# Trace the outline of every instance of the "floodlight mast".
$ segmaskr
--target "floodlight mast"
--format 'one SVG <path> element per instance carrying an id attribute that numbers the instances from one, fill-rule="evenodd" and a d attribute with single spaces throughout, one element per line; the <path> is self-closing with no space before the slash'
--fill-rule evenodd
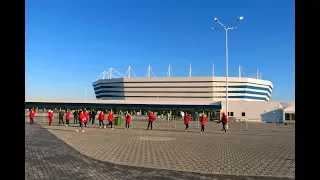
<path id="1" fill-rule="evenodd" d="M 225 26 L 223 23 L 222 24 L 218 18 L 213 18 L 213 20 L 220 24 L 222 26 L 225 31 L 226 43 L 226 103 L 225 114 L 226 112 L 227 116 L 229 116 L 228 109 L 228 30 L 232 30 L 237 28 L 236 24 L 240 21 L 243 20 L 243 16 L 240 16 L 234 24 L 230 27 Z M 214 27 L 211 29 L 219 29 L 215 27 Z"/>

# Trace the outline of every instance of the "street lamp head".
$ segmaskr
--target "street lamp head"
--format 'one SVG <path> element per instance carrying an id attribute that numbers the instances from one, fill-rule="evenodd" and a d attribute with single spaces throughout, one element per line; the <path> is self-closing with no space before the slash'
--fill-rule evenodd
<path id="1" fill-rule="evenodd" d="M 214 18 L 214 21 L 219 21 L 218 18 Z"/>
<path id="2" fill-rule="evenodd" d="M 241 16 L 237 19 L 240 20 L 238 21 L 243 20 L 244 17 L 242 16 Z"/>

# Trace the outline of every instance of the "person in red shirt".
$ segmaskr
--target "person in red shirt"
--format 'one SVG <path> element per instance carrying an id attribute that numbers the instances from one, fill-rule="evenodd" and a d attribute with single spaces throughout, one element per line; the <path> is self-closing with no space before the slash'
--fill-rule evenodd
<path id="1" fill-rule="evenodd" d="M 70 110 L 67 110 L 66 117 L 65 116 L 66 122 L 66 126 L 69 126 L 69 121 L 71 117 L 71 113 Z"/>
<path id="2" fill-rule="evenodd" d="M 153 121 L 154 123 L 156 119 L 156 115 L 155 117 L 154 112 L 150 112 L 148 115 L 148 126 L 146 130 L 149 130 L 149 126 L 151 131 L 152 131 L 153 125 Z"/>
<path id="3" fill-rule="evenodd" d="M 52 126 L 52 121 L 54 118 L 54 116 L 53 111 L 49 110 L 48 113 L 49 126 Z"/>
<path id="4" fill-rule="evenodd" d="M 29 115 L 30 121 L 30 125 L 32 125 L 34 121 L 35 113 L 34 109 L 33 107 L 30 111 Z"/>
<path id="5" fill-rule="evenodd" d="M 188 126 L 190 119 L 190 114 L 186 113 L 186 115 L 184 117 L 184 123 L 186 127 L 185 130 L 185 132 L 187 132 L 189 125 Z"/>
<path id="6" fill-rule="evenodd" d="M 224 111 L 222 114 L 221 123 L 222 121 L 222 129 L 221 133 L 227 133 L 227 132 L 226 128 L 227 130 L 226 126 L 228 125 L 228 118 L 226 114 L 225 113 Z"/>
<path id="7" fill-rule="evenodd" d="M 108 120 L 109 122 L 107 126 L 106 126 L 107 128 L 110 124 L 111 128 L 112 129 L 113 129 L 112 125 L 113 125 L 114 116 L 112 111 L 111 110 L 108 114 Z"/>
<path id="8" fill-rule="evenodd" d="M 76 130 L 78 133 L 79 131 L 79 127 L 81 130 L 81 132 L 86 132 L 83 130 L 83 126 L 86 120 L 84 112 L 81 110 L 80 109 L 79 118 L 79 125 Z"/>
<path id="9" fill-rule="evenodd" d="M 89 112 L 86 110 L 84 110 L 85 121 L 84 124 L 86 128 L 87 123 L 89 120 Z"/>
<path id="10" fill-rule="evenodd" d="M 204 131 L 204 127 L 206 124 L 206 116 L 207 118 L 206 114 L 203 113 L 201 117 L 201 122 L 200 120 L 201 126 L 201 133 L 205 132 Z"/>
<path id="11" fill-rule="evenodd" d="M 98 116 L 99 123 L 99 127 L 102 128 L 102 127 L 106 128 L 106 126 L 105 126 L 103 121 L 105 120 L 105 115 L 103 111 L 101 109 L 101 111 Z"/>
<path id="12" fill-rule="evenodd" d="M 129 129 L 130 124 L 132 116 L 131 115 L 128 111 L 125 113 L 126 124 L 125 125 L 125 130 Z"/>

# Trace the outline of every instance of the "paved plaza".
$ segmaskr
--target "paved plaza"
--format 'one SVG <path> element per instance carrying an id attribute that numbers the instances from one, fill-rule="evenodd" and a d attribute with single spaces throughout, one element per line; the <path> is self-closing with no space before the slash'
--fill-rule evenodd
<path id="1" fill-rule="evenodd" d="M 99 129 L 97 125 L 88 125 L 84 133 L 76 132 L 76 125 L 72 124 L 68 127 L 55 123 L 50 127 L 40 118 L 36 120 L 37 124 L 30 126 L 27 122 L 25 126 L 26 134 L 26 179 L 158 179 L 236 179 L 293 179 L 295 171 L 295 144 L 294 139 L 295 135 L 294 126 L 290 125 L 286 126 L 282 124 L 276 125 L 260 123 L 248 123 L 247 132 L 245 123 L 230 123 L 228 134 L 220 134 L 221 125 L 210 122 L 206 125 L 205 133 L 201 135 L 196 122 L 191 122 L 189 132 L 184 132 L 183 121 L 175 122 L 160 121 L 155 123 L 153 131 L 146 131 L 147 121 L 134 121 L 133 126 L 128 130 L 124 130 L 124 124 L 113 128 Z"/>

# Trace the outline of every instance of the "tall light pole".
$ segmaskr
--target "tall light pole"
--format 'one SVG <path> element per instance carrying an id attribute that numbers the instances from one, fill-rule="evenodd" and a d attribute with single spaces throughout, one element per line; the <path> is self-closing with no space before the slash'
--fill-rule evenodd
<path id="1" fill-rule="evenodd" d="M 213 18 L 214 20 L 215 21 L 219 23 L 223 28 L 225 30 L 226 40 L 226 112 L 227 116 L 229 116 L 228 111 L 228 30 L 232 30 L 237 28 L 236 24 L 243 19 L 243 16 L 240 16 L 237 20 L 232 26 L 228 27 L 221 23 L 218 18 Z M 213 27 L 212 29 L 219 29 L 214 27 Z"/>

